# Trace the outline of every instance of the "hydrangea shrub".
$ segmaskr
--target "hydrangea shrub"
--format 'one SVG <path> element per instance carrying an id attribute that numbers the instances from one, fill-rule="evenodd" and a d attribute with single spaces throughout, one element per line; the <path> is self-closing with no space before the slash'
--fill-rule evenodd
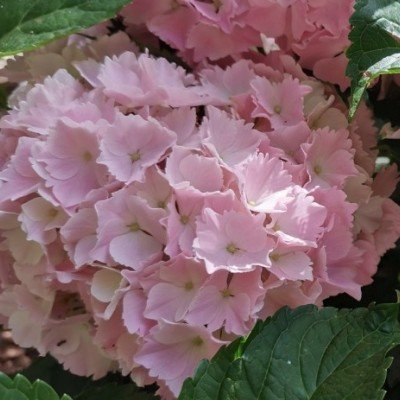
<path id="1" fill-rule="evenodd" d="M 18 345 L 36 348 L 42 354 L 50 353 L 73 373 L 98 379 L 115 370 L 131 377 L 139 387 L 157 382 L 161 399 L 176 399 L 185 379 L 193 375 L 200 360 L 212 358 L 220 348 L 252 330 L 258 319 L 266 319 L 283 306 L 296 307 L 307 304 L 322 306 L 325 299 L 344 292 L 359 301 L 362 287 L 371 283 L 381 256 L 393 246 L 400 235 L 400 207 L 390 198 L 399 179 L 395 163 L 376 170 L 378 132 L 371 109 L 363 101 L 351 122 L 347 118 L 349 110 L 343 94 L 351 82 L 345 74 L 353 1 L 261 1 L 255 0 L 209 1 L 137 0 L 122 10 L 118 18 L 33 52 L 8 59 L 0 78 L 15 86 L 0 121 L 0 322 L 10 329 Z"/>

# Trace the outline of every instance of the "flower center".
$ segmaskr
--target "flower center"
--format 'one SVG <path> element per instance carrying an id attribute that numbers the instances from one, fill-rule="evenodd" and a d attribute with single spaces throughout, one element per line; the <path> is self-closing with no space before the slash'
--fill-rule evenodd
<path id="1" fill-rule="evenodd" d="M 234 254 L 240 249 L 233 243 L 231 243 L 226 246 L 227 253 L 228 252 L 232 254 Z"/>
<path id="2" fill-rule="evenodd" d="M 193 282 L 189 281 L 187 283 L 186 281 L 184 288 L 186 291 L 190 291 L 193 290 L 194 286 Z"/>
<path id="3" fill-rule="evenodd" d="M 140 230 L 140 228 L 139 224 L 135 222 L 136 223 L 133 223 L 128 226 L 131 232 L 136 232 Z"/>
<path id="4" fill-rule="evenodd" d="M 48 212 L 49 217 L 53 218 L 57 216 L 58 212 L 58 210 L 54 208 L 51 208 Z"/>
<path id="5" fill-rule="evenodd" d="M 276 105 L 274 108 L 274 112 L 279 115 L 280 114 L 281 114 L 282 109 L 280 105 Z"/>
<path id="6" fill-rule="evenodd" d="M 186 225 L 189 221 L 189 217 L 186 215 L 182 215 L 180 219 L 180 222 L 184 225 Z"/>
<path id="7" fill-rule="evenodd" d="M 317 175 L 321 174 L 322 170 L 322 167 L 319 165 L 315 165 L 313 169 L 316 175 Z"/>
<path id="8" fill-rule="evenodd" d="M 199 336 L 196 336 L 196 337 L 192 339 L 192 344 L 197 347 L 199 347 L 204 343 L 203 339 Z"/>
<path id="9" fill-rule="evenodd" d="M 222 0 L 213 0 L 213 1 L 216 11 L 219 11 L 220 7 L 221 9 L 222 4 Z"/>
<path id="10" fill-rule="evenodd" d="M 233 297 L 233 295 L 231 293 L 228 288 L 225 289 L 220 291 L 222 297 L 224 298 Z"/>
<path id="11" fill-rule="evenodd" d="M 271 253 L 273 254 L 269 254 L 271 255 L 269 256 L 272 261 L 276 262 L 280 259 L 280 255 L 276 253 Z"/>
<path id="12" fill-rule="evenodd" d="M 93 158 L 92 154 L 88 151 L 87 151 L 83 153 L 82 157 L 84 161 L 89 162 L 93 159 Z"/>
<path id="13" fill-rule="evenodd" d="M 140 160 L 141 156 L 139 150 L 138 151 L 131 153 L 130 156 L 132 162 L 136 162 L 136 161 Z"/>
<path id="14" fill-rule="evenodd" d="M 160 208 L 165 209 L 166 207 L 166 202 L 161 200 L 162 201 L 158 201 L 157 205 L 159 209 Z"/>

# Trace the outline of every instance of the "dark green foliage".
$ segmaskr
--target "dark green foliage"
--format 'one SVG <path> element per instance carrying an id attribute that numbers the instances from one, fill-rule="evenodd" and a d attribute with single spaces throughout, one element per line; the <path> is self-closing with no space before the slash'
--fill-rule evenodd
<path id="1" fill-rule="evenodd" d="M 80 31 L 105 20 L 114 17 L 121 7 L 127 4 L 132 0 L 0 0 L 0 57 L 2 57 L 37 48 L 55 39 Z"/>
<path id="2" fill-rule="evenodd" d="M 94 380 L 89 377 L 80 377 L 72 374 L 64 369 L 55 359 L 50 356 L 46 356 L 35 361 L 29 368 L 25 369 L 22 373 L 25 377 L 31 380 L 39 379 L 45 381 L 51 385 L 58 394 L 66 392 L 75 400 L 111 400 L 115 399 L 122 400 L 155 400 L 159 398 L 136 386 L 129 377 L 123 377 L 118 374 L 110 374 L 99 380 Z"/>
<path id="3" fill-rule="evenodd" d="M 58 394 L 46 383 L 40 380 L 36 380 L 33 384 L 26 378 L 22 375 L 16 375 L 13 379 L 0 372 L 0 399 L 5 400 L 73 400 L 69 396 L 65 394 L 60 398 Z"/>
<path id="4" fill-rule="evenodd" d="M 341 400 L 345 399 L 358 400 L 381 400 L 385 396 L 382 387 L 391 359 L 386 356 L 387 352 L 400 342 L 400 328 L 398 320 L 399 304 L 388 304 L 350 310 L 329 308 L 318 309 L 314 306 L 304 306 L 294 310 L 283 308 L 269 320 L 256 326 L 256 333 L 252 333 L 248 338 L 239 339 L 226 348 L 221 349 L 211 361 L 203 361 L 194 378 L 186 380 L 179 400 L 235 400 L 239 399 L 254 400 Z"/>
<path id="5" fill-rule="evenodd" d="M 354 116 L 358 105 L 366 88 L 374 79 L 383 74 L 395 74 L 400 72 L 400 44 L 398 40 L 400 36 L 400 2 L 396 0 L 357 0 L 355 7 L 355 11 L 350 21 L 353 27 L 349 37 L 352 43 L 347 52 L 349 62 L 347 70 L 347 75 L 351 78 L 352 86 L 352 97 L 349 114 L 351 118 Z"/>

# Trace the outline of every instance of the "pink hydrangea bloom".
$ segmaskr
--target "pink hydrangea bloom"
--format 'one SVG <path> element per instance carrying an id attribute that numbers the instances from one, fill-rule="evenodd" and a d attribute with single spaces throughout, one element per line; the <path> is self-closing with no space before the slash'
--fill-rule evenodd
<path id="1" fill-rule="evenodd" d="M 381 256 L 400 236 L 400 207 L 389 198 L 400 178 L 394 165 L 375 172 L 378 134 L 372 111 L 363 103 L 353 121 L 347 122 L 347 105 L 327 81 L 346 89 L 349 81 L 344 75 L 352 0 L 279 0 L 275 1 L 255 0 L 136 0 L 121 13 L 126 31 L 108 35 L 107 22 L 87 31 L 95 40 L 77 34 L 8 62 L 6 76 L 18 86 L 8 98 L 9 110 L 0 115 L 0 323 L 11 330 L 16 342 L 53 355 L 74 373 L 100 377 L 114 370 L 130 376 L 139 385 L 158 384 L 162 400 L 175 400 L 185 378 L 193 374 L 200 359 L 211 357 L 223 343 L 216 337 L 231 339 L 248 333 L 256 320 L 265 318 L 284 305 L 292 307 L 311 303 L 321 306 L 326 298 L 344 292 L 359 300 L 362 287 L 371 282 Z M 140 51 L 130 37 L 149 50 Z M 384 81 L 380 97 L 388 91 Z M 165 54 L 166 59 L 149 54 Z"/>

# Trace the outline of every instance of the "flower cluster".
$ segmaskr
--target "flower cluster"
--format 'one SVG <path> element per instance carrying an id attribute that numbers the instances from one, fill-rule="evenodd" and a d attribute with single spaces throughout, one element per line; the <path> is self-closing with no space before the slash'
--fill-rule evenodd
<path id="1" fill-rule="evenodd" d="M 318 304 L 330 296 L 345 292 L 359 300 L 362 286 L 370 283 L 381 255 L 394 244 L 400 234 L 400 208 L 389 198 L 399 180 L 395 165 L 375 171 L 377 134 L 370 111 L 364 104 L 350 126 L 346 118 L 347 108 L 333 88 L 305 74 L 302 67 L 325 71 L 347 41 L 343 37 L 351 1 L 342 1 L 331 10 L 330 1 L 272 1 L 236 0 L 205 3 L 193 0 L 175 2 L 137 0 L 123 12 L 129 23 L 146 24 L 151 31 L 195 61 L 202 60 L 192 74 L 166 59 L 128 48 L 122 33 L 102 39 L 103 51 L 79 53 L 81 57 L 46 78 L 21 84 L 11 96 L 9 112 L 0 119 L 0 322 L 9 327 L 17 344 L 35 347 L 43 354 L 49 352 L 74 373 L 98 378 L 115 369 L 130 375 L 140 386 L 157 381 L 161 397 L 171 400 L 178 395 L 184 379 L 193 373 L 200 359 L 212 357 L 220 346 L 249 331 L 257 319 L 269 316 L 283 305 Z M 270 54 L 259 53 L 211 66 L 203 58 L 214 60 L 259 46 L 260 32 L 267 48 L 267 37 L 278 37 L 279 49 Z M 331 41 L 337 45 L 334 56 L 327 54 Z M 119 49 L 106 49 L 114 41 L 122 40 Z M 291 55 L 293 50 L 301 56 L 299 65 Z"/>
<path id="2" fill-rule="evenodd" d="M 275 57 L 276 53 L 297 55 L 301 67 L 312 71 L 317 78 L 340 85 L 343 91 L 350 84 L 345 74 L 347 60 L 344 52 L 350 43 L 348 37 L 350 29 L 349 19 L 353 9 L 354 0 L 178 0 L 137 0 L 123 10 L 126 24 L 131 32 L 147 43 L 152 43 L 149 31 L 178 51 L 181 57 L 190 64 L 202 62 L 207 59 L 212 61 L 221 60 L 225 63 L 245 57 L 258 57 L 248 54 L 254 48 L 263 47 L 266 54 L 272 53 L 270 59 Z"/>

